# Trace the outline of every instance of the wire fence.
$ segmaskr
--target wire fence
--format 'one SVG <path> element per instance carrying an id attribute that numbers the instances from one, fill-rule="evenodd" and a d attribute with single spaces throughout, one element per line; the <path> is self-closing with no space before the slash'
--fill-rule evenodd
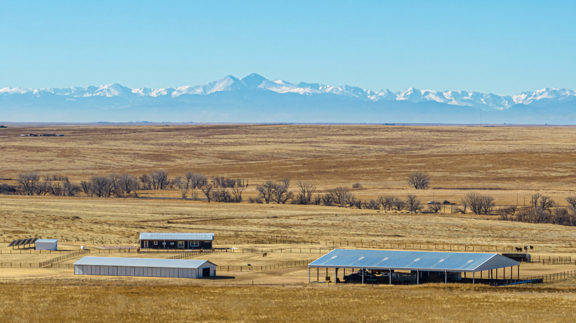
<path id="1" fill-rule="evenodd" d="M 373 240 L 331 240 L 329 241 L 323 241 L 322 244 L 332 248 L 343 247 L 364 248 L 387 249 L 410 250 L 421 250 L 444 251 L 482 252 L 515 252 L 520 247 L 514 246 L 483 245 L 461 244 L 449 244 L 437 243 L 415 242 L 393 242 Z"/>
<path id="2" fill-rule="evenodd" d="M 52 265 L 60 263 L 65 261 L 71 259 L 78 257 L 84 254 L 88 253 L 88 251 L 77 251 L 79 252 L 74 252 L 63 255 L 46 261 L 40 262 L 38 264 L 39 267 L 51 267 Z"/>
<path id="3" fill-rule="evenodd" d="M 272 271 L 280 269 L 293 268 L 306 268 L 310 262 L 310 260 L 299 260 L 301 261 L 296 261 L 279 263 L 263 265 L 245 266 L 218 266 L 218 270 L 222 272 L 222 271 L 227 272 L 261 272 Z"/>
<path id="4" fill-rule="evenodd" d="M 532 263 L 539 263 L 549 265 L 563 265 L 572 264 L 576 265 L 576 258 L 573 262 L 573 260 L 571 256 L 555 256 L 557 257 L 549 256 L 532 256 L 529 262 Z"/>
<path id="5" fill-rule="evenodd" d="M 543 283 L 550 282 L 564 280 L 571 278 L 576 277 L 576 270 L 570 270 L 566 271 L 554 273 L 526 278 L 525 277 L 526 280 L 537 279 L 542 279 Z"/>

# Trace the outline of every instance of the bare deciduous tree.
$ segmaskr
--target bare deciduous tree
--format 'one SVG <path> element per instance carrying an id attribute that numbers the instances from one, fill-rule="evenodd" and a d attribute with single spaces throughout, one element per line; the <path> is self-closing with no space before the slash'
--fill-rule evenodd
<path id="1" fill-rule="evenodd" d="M 392 201 L 392 205 L 393 207 L 396 211 L 400 211 L 404 209 L 406 205 L 406 202 L 403 200 L 397 197 L 394 197 Z"/>
<path id="2" fill-rule="evenodd" d="M 68 178 L 65 178 L 63 182 L 62 189 L 64 197 L 65 196 L 76 196 L 77 193 L 81 191 L 81 188 L 77 185 L 70 182 Z"/>
<path id="3" fill-rule="evenodd" d="M 355 199 L 353 194 L 352 194 L 348 188 L 344 187 L 338 187 L 333 189 L 332 189 L 328 192 L 332 197 L 332 199 L 333 203 L 339 206 L 344 207 L 350 205 L 354 200 Z"/>
<path id="4" fill-rule="evenodd" d="M 576 196 L 571 196 L 566 198 L 567 203 L 569 203 L 570 207 L 572 210 L 572 211 L 576 213 Z"/>
<path id="5" fill-rule="evenodd" d="M 438 213 L 442 208 L 442 204 L 438 202 L 433 202 L 428 204 L 428 211 L 432 213 Z"/>
<path id="6" fill-rule="evenodd" d="M 28 195 L 32 195 L 37 194 L 39 184 L 40 180 L 40 176 L 38 174 L 34 173 L 28 173 L 26 174 L 19 174 L 18 178 L 18 182 L 20 186 L 20 188 L 24 194 Z"/>
<path id="7" fill-rule="evenodd" d="M 212 191 L 211 195 L 211 199 L 217 202 L 232 202 L 232 197 L 229 191 L 224 187 L 219 187 L 216 185 L 213 186 L 215 187 Z"/>
<path id="8" fill-rule="evenodd" d="M 145 174 L 144 174 L 140 176 L 139 179 L 142 185 L 141 186 L 142 189 L 147 190 L 151 190 L 152 188 L 152 181 L 149 175 Z"/>
<path id="9" fill-rule="evenodd" d="M 179 176 L 175 178 L 174 177 L 173 184 L 174 186 L 178 187 L 181 193 L 181 197 L 182 199 L 186 199 L 189 188 L 189 181 L 184 177 Z"/>
<path id="10" fill-rule="evenodd" d="M 536 208 L 540 208 L 545 211 L 550 211 L 550 210 L 555 204 L 555 202 L 548 196 L 544 195 L 540 193 L 536 193 L 531 196 L 531 207 Z"/>
<path id="11" fill-rule="evenodd" d="M 189 187 L 191 191 L 191 195 L 192 199 L 196 199 L 196 190 L 200 188 L 208 183 L 208 178 L 204 175 L 196 173 L 187 172 L 185 175 L 186 178 L 189 183 Z"/>
<path id="12" fill-rule="evenodd" d="M 242 202 L 243 198 L 242 197 L 244 190 L 248 187 L 248 183 L 243 180 L 238 179 L 231 188 L 232 196 L 232 201 L 235 202 Z"/>
<path id="13" fill-rule="evenodd" d="M 261 198 L 267 204 L 269 204 L 271 200 L 272 201 L 275 188 L 276 184 L 274 182 L 270 181 L 266 181 L 266 182 L 256 186 L 256 190 L 257 190 L 259 194 L 259 198 Z"/>
<path id="14" fill-rule="evenodd" d="M 139 189 L 139 182 L 137 178 L 131 175 L 126 174 L 122 174 L 117 178 L 116 183 L 117 187 L 119 191 L 123 195 L 129 195 L 133 192 Z"/>
<path id="15" fill-rule="evenodd" d="M 378 201 L 382 207 L 383 210 L 386 211 L 391 211 L 393 207 L 394 196 L 389 196 L 381 197 L 381 195 L 378 199 Z"/>
<path id="16" fill-rule="evenodd" d="M 214 187 L 213 183 L 209 183 L 208 182 L 204 183 L 200 188 L 200 189 L 205 196 L 209 204 L 211 201 L 212 195 L 212 191 L 214 188 Z"/>
<path id="17" fill-rule="evenodd" d="M 298 188 L 298 192 L 295 199 L 296 203 L 301 204 L 311 204 L 313 195 L 316 191 L 316 186 L 313 184 L 307 183 L 300 181 L 297 184 Z"/>
<path id="18" fill-rule="evenodd" d="M 92 196 L 93 195 L 92 191 L 91 182 L 83 181 L 81 181 L 81 186 L 82 192 L 88 196 Z"/>
<path id="19" fill-rule="evenodd" d="M 97 177 L 92 177 L 90 186 L 92 194 L 98 197 L 110 197 L 114 187 L 112 186 L 114 185 L 112 180 L 108 177 L 100 176 L 95 176 Z"/>
<path id="20" fill-rule="evenodd" d="M 292 198 L 293 196 L 292 192 L 289 192 L 290 180 L 289 178 L 283 178 L 279 183 L 275 183 L 274 187 L 273 188 L 273 199 L 276 203 L 281 204 L 285 204 L 288 200 Z"/>
<path id="21" fill-rule="evenodd" d="M 406 201 L 406 207 L 410 212 L 415 213 L 421 210 L 422 208 L 421 202 L 419 201 L 415 195 L 408 195 Z"/>
<path id="22" fill-rule="evenodd" d="M 412 173 L 408 178 L 408 183 L 413 187 L 416 189 L 425 189 L 429 187 L 429 183 L 430 181 L 429 176 L 425 173 L 419 172 L 415 172 L 417 173 Z"/>
<path id="23" fill-rule="evenodd" d="M 483 195 L 473 192 L 466 194 L 463 200 L 462 204 L 470 208 L 474 214 L 479 214 L 486 215 L 490 214 L 495 204 L 494 202 L 494 198 L 488 195 Z"/>
<path id="24" fill-rule="evenodd" d="M 362 204 L 362 208 L 366 209 L 379 210 L 381 206 L 381 204 L 378 200 L 374 200 L 373 199 L 365 203 L 364 201 Z"/>
<path id="25" fill-rule="evenodd" d="M 168 174 L 165 170 L 159 170 L 150 174 L 152 189 L 157 190 L 161 190 L 165 189 L 169 185 L 169 181 Z"/>

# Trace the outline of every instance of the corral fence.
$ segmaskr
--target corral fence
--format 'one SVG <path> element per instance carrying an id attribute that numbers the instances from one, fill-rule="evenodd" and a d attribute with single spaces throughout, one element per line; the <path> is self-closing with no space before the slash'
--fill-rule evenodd
<path id="1" fill-rule="evenodd" d="M 67 250 L 37 250 L 30 248 L 32 249 L 14 249 L 0 250 L 0 254 L 43 254 L 62 253 L 71 252 Z"/>
<path id="2" fill-rule="evenodd" d="M 516 251 L 516 246 L 477 245 L 463 244 L 449 244 L 435 243 L 413 242 L 386 242 L 371 240 L 364 240 L 335 240 L 323 241 L 322 244 L 333 248 L 342 247 L 365 248 L 390 249 L 407 250 L 422 250 L 445 251 L 483 252 L 511 252 Z"/>
<path id="3" fill-rule="evenodd" d="M 90 251 L 76 251 L 78 252 L 74 252 L 63 255 L 49 260 L 38 263 L 38 267 L 47 268 L 53 268 L 54 264 L 58 264 L 67 260 L 75 258 L 89 252 Z"/>
<path id="4" fill-rule="evenodd" d="M 551 256 L 531 256 L 530 263 L 538 263 L 550 265 L 563 265 L 572 264 L 576 265 L 576 259 L 574 259 L 570 256 L 555 256 L 557 257 Z"/>
<path id="5" fill-rule="evenodd" d="M 0 262 L 0 268 L 57 268 L 72 269 L 74 265 L 75 264 L 67 263 L 66 264 L 60 263 L 52 263 L 48 265 L 44 265 L 41 263 L 31 263 L 11 262 Z"/>
<path id="6" fill-rule="evenodd" d="M 256 272 L 262 272 L 288 268 L 306 268 L 310 262 L 310 260 L 298 260 L 300 261 L 295 261 L 264 265 L 244 266 L 228 266 L 226 265 L 218 266 L 217 270 L 221 272 L 251 272 L 249 271 Z"/>
<path id="7" fill-rule="evenodd" d="M 563 280 L 571 278 L 576 277 L 576 270 L 568 270 L 570 271 L 566 271 L 554 273 L 526 278 L 526 280 L 533 279 L 542 279 L 542 282 L 550 282 Z"/>

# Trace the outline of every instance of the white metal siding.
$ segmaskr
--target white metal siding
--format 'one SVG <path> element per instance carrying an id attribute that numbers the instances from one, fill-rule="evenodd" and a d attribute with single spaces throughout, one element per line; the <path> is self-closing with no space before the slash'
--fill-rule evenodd
<path id="1" fill-rule="evenodd" d="M 151 277 L 161 277 L 184 278 L 199 278 L 202 269 L 186 268 L 169 268 L 147 267 L 133 267 L 111 266 L 85 265 L 74 265 L 74 275 L 93 275 L 116 276 L 128 276 Z M 211 276 L 213 276 L 215 272 L 214 266 L 205 266 L 202 268 L 211 267 Z"/>
<path id="2" fill-rule="evenodd" d="M 57 250 L 57 243 L 45 242 L 39 242 L 41 243 L 36 243 L 35 248 L 35 250 Z"/>

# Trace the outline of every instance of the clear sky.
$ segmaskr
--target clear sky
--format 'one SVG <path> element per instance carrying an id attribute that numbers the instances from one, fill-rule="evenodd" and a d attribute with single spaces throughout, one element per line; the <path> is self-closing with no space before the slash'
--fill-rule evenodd
<path id="1" fill-rule="evenodd" d="M 386 88 L 397 90 L 411 87 L 437 89 L 464 89 L 509 94 L 546 87 L 576 88 L 576 1 L 489 0 L 479 1 L 367 1 L 316 1 L 184 0 L 180 1 L 108 0 L 35 1 L 19 0 L 0 2 L 0 87 L 54 87 L 83 86 L 117 82 L 132 87 L 161 87 L 202 84 L 231 74 L 241 77 L 254 71 L 272 79 L 354 85 L 376 90 Z"/>

